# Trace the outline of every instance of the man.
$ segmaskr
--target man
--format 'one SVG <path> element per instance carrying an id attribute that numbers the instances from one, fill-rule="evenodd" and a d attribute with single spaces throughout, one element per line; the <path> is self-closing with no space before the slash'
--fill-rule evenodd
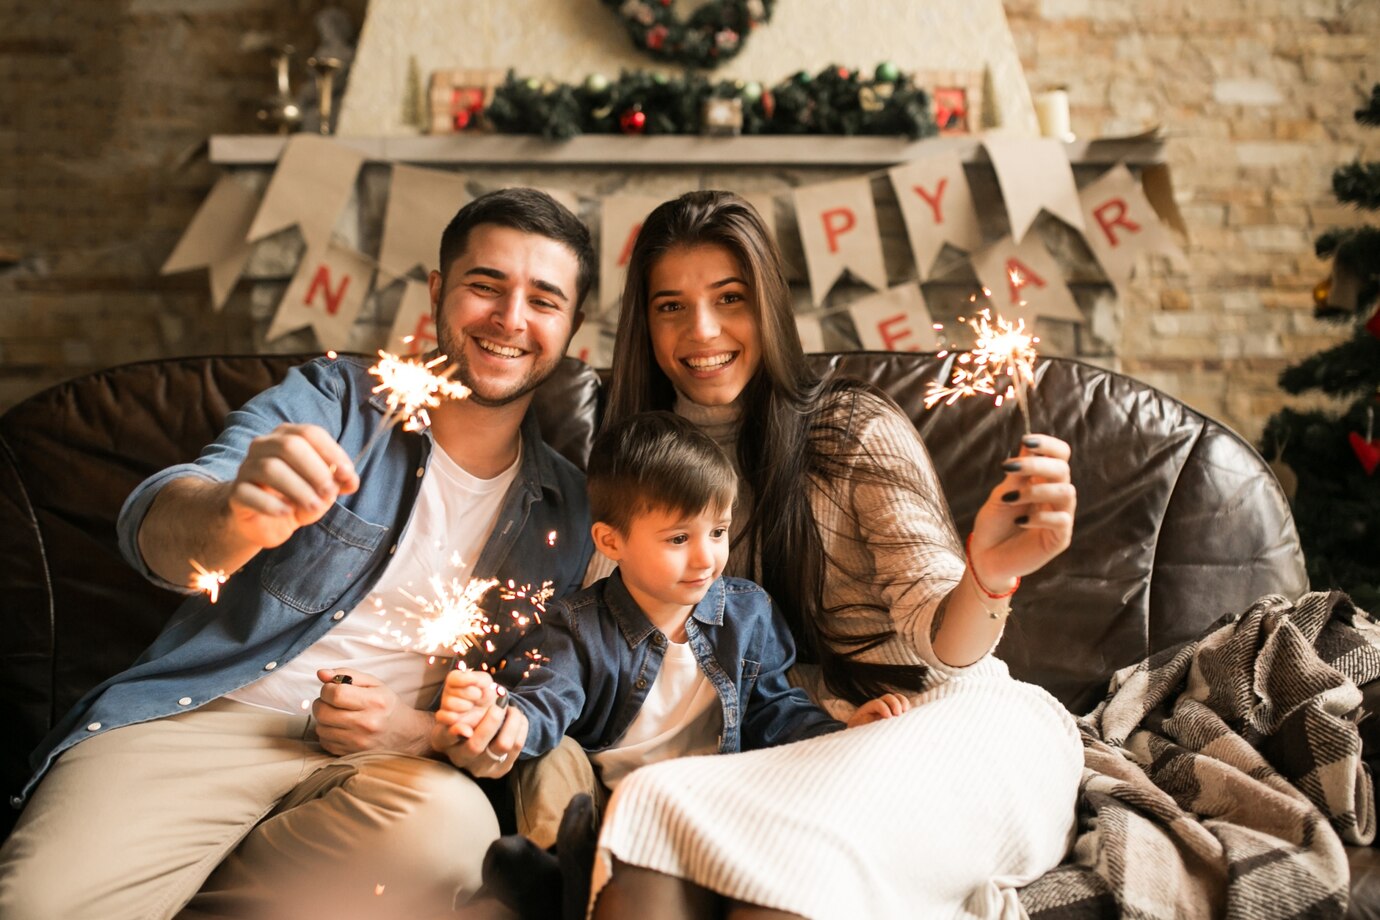
<path id="1" fill-rule="evenodd" d="M 582 474 L 543 443 L 528 409 L 534 389 L 556 369 L 577 326 L 595 264 L 588 233 L 574 216 L 541 192 L 516 188 L 485 195 L 461 209 L 442 236 L 440 267 L 429 279 L 439 346 L 470 395 L 432 409 L 430 430 L 411 434 L 399 426 L 369 443 L 386 411 L 364 360 L 322 358 L 292 370 L 286 379 L 229 416 L 225 432 L 194 462 L 163 470 L 134 490 L 120 516 L 121 545 L 131 563 L 167 587 L 186 590 L 192 562 L 233 573 L 214 607 L 204 595 L 190 598 L 134 666 L 92 690 L 40 746 L 26 810 L 0 855 L 0 915 L 11 918 L 252 916 L 410 917 L 444 914 L 478 887 L 483 854 L 499 831 L 493 808 L 471 777 L 503 776 L 522 743 L 520 721 L 496 704 L 450 759 L 469 775 L 431 753 L 431 712 L 451 660 L 407 647 L 405 597 L 430 594 L 430 578 L 489 578 L 536 587 L 549 580 L 558 596 L 579 586 L 591 552 Z M 521 675 L 511 628 L 466 658 L 512 684 Z"/>

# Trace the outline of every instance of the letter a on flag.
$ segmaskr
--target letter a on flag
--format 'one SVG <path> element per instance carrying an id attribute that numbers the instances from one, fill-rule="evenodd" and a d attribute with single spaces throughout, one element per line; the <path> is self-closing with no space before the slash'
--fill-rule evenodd
<path id="1" fill-rule="evenodd" d="M 343 247 L 329 245 L 320 251 L 307 250 L 279 305 L 278 310 L 265 336 L 265 341 L 272 341 L 303 326 L 312 327 L 322 349 L 344 350 L 348 345 L 351 331 L 363 305 L 371 281 L 372 265 L 362 255 Z"/>
<path id="2" fill-rule="evenodd" d="M 869 180 L 864 177 L 801 187 L 794 194 L 797 222 L 806 259 L 813 303 L 820 306 L 845 270 L 875 289 L 885 289 L 887 281 L 879 230 Z"/>

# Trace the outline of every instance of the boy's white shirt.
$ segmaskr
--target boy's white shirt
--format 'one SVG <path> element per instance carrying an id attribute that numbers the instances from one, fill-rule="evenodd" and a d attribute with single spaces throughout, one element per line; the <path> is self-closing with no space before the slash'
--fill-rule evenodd
<path id="1" fill-rule="evenodd" d="M 643 705 L 623 735 L 609 749 L 589 755 L 605 786 L 612 790 L 633 770 L 649 764 L 680 757 L 717 753 L 722 726 L 722 712 L 715 689 L 700 668 L 689 644 L 668 642 L 662 666 L 648 692 Z"/>
<path id="2" fill-rule="evenodd" d="M 435 595 L 430 578 L 437 575 L 447 586 L 454 577 L 464 584 L 497 519 L 503 499 L 519 470 L 522 452 L 509 468 L 490 480 L 479 479 L 466 472 L 438 446 L 434 448 L 408 527 L 385 571 L 364 601 L 312 646 L 258 680 L 229 694 L 225 698 L 272 710 L 300 714 L 319 696 L 321 684 L 315 671 L 342 667 L 376 676 L 408 705 L 421 709 L 431 706 L 453 660 L 402 644 L 401 638 L 415 637 L 417 623 L 399 610 L 417 611 L 417 606 L 401 592 L 427 598 Z"/>

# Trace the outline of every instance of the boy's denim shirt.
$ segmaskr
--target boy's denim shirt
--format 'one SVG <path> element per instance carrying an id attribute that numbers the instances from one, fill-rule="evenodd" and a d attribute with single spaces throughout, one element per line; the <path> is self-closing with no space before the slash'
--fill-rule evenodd
<path id="1" fill-rule="evenodd" d="M 548 662 L 530 673 L 512 693 L 530 723 L 522 759 L 534 758 L 556 747 L 566 733 L 592 753 L 609 748 L 626 732 L 644 703 L 662 665 L 668 638 L 653 626 L 631 596 L 617 570 L 612 575 L 550 607 L 534 642 Z M 701 670 L 713 684 L 722 706 L 723 726 L 718 749 L 719 754 L 768 747 L 835 731 L 845 727 L 817 707 L 803 690 L 789 686 L 786 673 L 794 661 L 794 646 L 787 625 L 764 589 L 748 580 L 721 577 L 713 583 L 686 623 L 688 642 Z"/>
<path id="2" fill-rule="evenodd" d="M 434 446 L 430 432 L 406 433 L 397 425 L 357 461 L 360 490 L 340 497 L 317 523 L 301 528 L 280 547 L 260 552 L 224 584 L 215 606 L 201 593 L 187 599 L 161 634 L 130 668 L 93 688 L 49 734 L 31 758 L 36 771 L 17 806 L 59 754 L 82 740 L 122 726 L 188 711 L 252 682 L 293 659 L 361 603 L 384 570 L 407 527 Z M 282 383 L 261 393 L 227 417 L 225 430 L 194 462 L 173 466 L 146 479 L 127 499 L 119 520 L 120 547 L 129 562 L 154 582 L 183 593 L 193 593 L 187 586 L 164 582 L 147 567 L 137 548 L 137 532 L 158 491 L 172 479 L 188 475 L 216 481 L 232 480 L 251 440 L 286 422 L 321 426 L 355 457 L 374 433 L 387 409 L 362 358 L 319 358 L 290 371 Z M 522 462 L 472 574 L 537 587 L 549 580 L 557 597 L 580 587 L 592 551 L 583 473 L 542 442 L 533 412 L 522 421 Z M 521 670 L 497 663 L 523 657 L 513 649 L 527 640 L 514 629 L 498 633 L 492 654 L 472 650 L 472 667 L 487 659 L 504 684 L 517 683 Z M 560 536 L 553 547 L 547 538 L 552 531 Z"/>

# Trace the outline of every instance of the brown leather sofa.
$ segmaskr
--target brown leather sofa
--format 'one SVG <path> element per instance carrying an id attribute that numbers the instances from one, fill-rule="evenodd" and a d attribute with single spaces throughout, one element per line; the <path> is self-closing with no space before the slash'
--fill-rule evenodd
<path id="1" fill-rule="evenodd" d="M 1070 441 L 1079 502 L 1073 547 L 1023 585 L 999 652 L 1016 677 L 1043 685 L 1077 714 L 1093 708 L 1113 670 L 1194 636 L 1224 613 L 1239 611 L 1263 593 L 1297 596 L 1308 588 L 1299 544 L 1286 500 L 1266 465 L 1242 438 L 1163 393 L 1124 376 L 1071 360 L 1044 359 L 1031 403 L 1035 427 Z M 10 724 L 0 748 L 0 779 L 9 794 L 19 789 L 28 775 L 27 754 L 83 691 L 128 664 L 157 633 L 180 599 L 145 582 L 119 557 L 114 525 L 121 503 L 137 482 L 157 469 L 193 457 L 218 431 L 227 413 L 310 355 L 168 359 L 118 367 L 53 387 L 0 416 L 0 599 L 0 697 Z M 974 398 L 927 411 L 922 405 L 925 386 L 945 372 L 945 361 L 931 354 L 849 353 L 815 356 L 814 361 L 878 383 L 913 417 L 934 458 L 962 533 L 1020 438 L 1020 423 L 1014 409 Z M 601 405 L 601 377 L 585 365 L 569 359 L 538 396 L 542 427 L 552 444 L 581 466 L 586 460 Z M 1354 859 L 1352 916 L 1380 916 L 1380 897 L 1368 847 Z"/>

